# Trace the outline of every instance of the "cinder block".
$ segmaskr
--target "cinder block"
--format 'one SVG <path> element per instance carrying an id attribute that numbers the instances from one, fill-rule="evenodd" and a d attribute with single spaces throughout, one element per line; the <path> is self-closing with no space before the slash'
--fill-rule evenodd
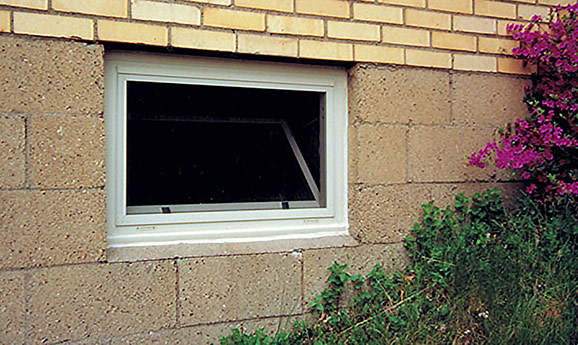
<path id="1" fill-rule="evenodd" d="M 102 46 L 56 40 L 2 36 L 0 40 L 0 63 L 2 90 L 0 94 L 0 112 L 13 113 L 60 113 L 83 114 L 102 114 L 103 104 L 103 50 Z M 25 78 L 21 76 L 43 76 L 40 78 Z"/>
<path id="2" fill-rule="evenodd" d="M 483 53 L 512 55 L 512 48 L 519 47 L 519 42 L 514 40 L 493 38 L 485 37 L 478 37 L 478 47 L 479 51 Z"/>
<path id="3" fill-rule="evenodd" d="M 423 50 L 410 49 L 406 49 L 406 64 L 408 65 L 426 67 L 444 68 L 448 69 L 451 68 L 452 62 L 452 58 L 450 53 L 445 53 Z"/>
<path id="4" fill-rule="evenodd" d="M 234 52 L 236 48 L 236 38 L 234 33 L 210 31 L 175 27 L 171 29 L 171 44 L 175 47 L 222 51 Z"/>
<path id="5" fill-rule="evenodd" d="M 417 46 L 421 46 L 426 47 L 430 45 L 430 35 L 429 31 L 425 30 L 406 28 L 397 27 L 393 26 L 382 26 L 382 42 L 387 43 L 404 45 Z"/>
<path id="6" fill-rule="evenodd" d="M 477 15 L 493 17 L 504 18 L 512 18 L 512 19 L 516 17 L 516 5 L 507 3 L 493 1 L 483 0 L 475 0 L 475 14 Z"/>
<path id="7" fill-rule="evenodd" d="M 25 122 L 23 117 L 17 116 L 0 116 L 0 189 L 7 189 L 11 188 L 22 187 L 25 181 Z"/>
<path id="8" fill-rule="evenodd" d="M 432 34 L 432 46 L 436 48 L 455 50 L 469 51 L 473 52 L 476 51 L 476 37 L 467 35 L 447 33 L 443 32 L 435 31 Z"/>
<path id="9" fill-rule="evenodd" d="M 382 184 L 403 183 L 407 181 L 407 127 L 390 127 L 382 125 L 361 125 L 358 129 L 359 154 L 358 171 L 359 182 L 373 184 Z"/>
<path id="10" fill-rule="evenodd" d="M 489 168 L 483 169 L 468 166 L 468 161 L 466 157 L 484 147 L 486 142 L 495 140 L 493 129 L 483 128 L 441 127 L 413 127 L 409 133 L 409 169 L 412 182 L 446 182 L 490 180 L 496 173 L 495 169 Z"/>
<path id="11" fill-rule="evenodd" d="M 39 115 L 41 116 L 30 116 L 28 125 L 29 165 L 29 175 L 31 186 L 39 188 L 76 188 L 103 187 L 105 174 L 105 139 L 104 120 L 99 117 L 76 117 Z"/>
<path id="12" fill-rule="evenodd" d="M 479 183 L 437 184 L 420 184 L 416 183 L 384 186 L 376 186 L 350 185 L 349 212 L 350 232 L 352 236 L 365 243 L 386 242 L 401 242 L 409 233 L 414 223 L 420 220 L 423 214 L 422 206 L 433 199 L 436 205 L 443 208 L 452 204 L 457 193 L 463 193 L 467 195 L 493 187 L 497 187 L 505 191 L 506 201 L 511 203 L 519 186 L 509 183 Z"/>
<path id="13" fill-rule="evenodd" d="M 327 31 L 328 37 L 333 38 L 357 40 L 370 41 L 376 41 L 376 42 L 380 40 L 380 26 L 378 25 L 361 23 L 344 22 L 334 21 L 327 21 Z"/>
<path id="14" fill-rule="evenodd" d="M 348 155 L 348 183 L 357 183 L 358 179 L 358 172 L 359 150 L 359 143 L 358 126 L 353 124 L 354 120 L 354 117 L 350 116 L 349 120 L 348 135 L 348 149 L 347 153 Z M 352 105 L 350 101 L 349 106 L 349 113 L 351 114 L 351 109 Z"/>
<path id="15" fill-rule="evenodd" d="M 469 14 L 473 13 L 473 9 L 472 0 L 429 0 L 428 5 L 429 9 L 452 12 L 463 13 Z"/>
<path id="16" fill-rule="evenodd" d="M 482 33 L 491 34 L 495 34 L 497 29 L 496 26 L 496 19 L 476 17 L 455 15 L 453 18 L 453 31 L 464 32 Z"/>
<path id="17" fill-rule="evenodd" d="M 0 5 L 6 5 L 11 6 L 28 8 L 46 10 L 48 7 L 48 0 L 0 0 Z"/>
<path id="18" fill-rule="evenodd" d="M 4 11 L 0 11 L 0 32 L 10 32 L 11 28 L 11 25 L 10 12 Z"/>
<path id="19" fill-rule="evenodd" d="M 298 315 L 300 316 L 282 317 L 274 317 L 262 319 L 248 320 L 204 325 L 157 331 L 114 338 L 106 345 L 130 345 L 134 344 L 145 345 L 186 345 L 190 344 L 201 345 L 207 345 L 216 344 L 221 338 L 232 334 L 232 329 L 236 328 L 241 330 L 246 334 L 252 333 L 259 329 L 263 329 L 264 333 L 270 336 L 274 336 L 278 332 L 289 332 L 295 320 L 305 318 L 309 315 Z"/>
<path id="20" fill-rule="evenodd" d="M 293 12 L 294 8 L 293 4 L 293 0 L 235 0 L 235 6 L 253 8 L 265 10 L 285 12 Z"/>
<path id="21" fill-rule="evenodd" d="M 530 84 L 529 80 L 520 78 L 482 74 L 458 73 L 453 75 L 453 83 L 452 83 L 454 99 L 453 106 L 453 122 L 459 125 L 476 126 L 504 126 L 508 121 L 526 117 L 528 113 L 526 105 L 523 101 L 524 93 L 524 87 Z"/>
<path id="22" fill-rule="evenodd" d="M 348 1 L 336 0 L 318 0 L 314 1 L 308 0 L 295 0 L 296 12 L 298 13 L 315 15 L 335 17 L 349 18 L 350 14 L 350 7 Z"/>
<path id="23" fill-rule="evenodd" d="M 189 325 L 238 320 L 261 317 L 293 314 L 301 312 L 301 255 L 295 252 L 290 254 L 276 254 L 233 256 L 180 260 L 178 264 L 179 280 L 179 302 L 181 307 L 180 322 L 184 325 Z"/>
<path id="24" fill-rule="evenodd" d="M 198 7 L 173 3 L 167 3 L 148 1 L 139 1 L 131 3 L 131 17 L 134 19 L 155 21 L 176 23 L 190 25 L 200 25 L 201 17 L 201 12 Z"/>
<path id="25" fill-rule="evenodd" d="M 346 43 L 338 43 L 323 41 L 303 40 L 299 40 L 300 52 L 300 57 L 304 58 L 323 59 L 332 60 L 353 61 L 353 45 Z"/>
<path id="26" fill-rule="evenodd" d="M 297 57 L 298 39 L 264 36 L 250 35 L 238 34 L 238 52 L 243 53 L 266 55 L 289 56 Z"/>
<path id="27" fill-rule="evenodd" d="M 396 7 L 373 5 L 374 4 L 353 3 L 353 15 L 354 19 L 358 20 L 379 22 L 386 23 L 403 24 L 403 12 L 402 8 Z"/>
<path id="28" fill-rule="evenodd" d="M 15 271 L 13 272 L 0 272 L 0 343 L 5 344 L 25 344 L 25 324 L 26 312 L 25 273 L 21 271 Z"/>
<path id="29" fill-rule="evenodd" d="M 406 9 L 405 14 L 405 25 L 412 26 L 430 28 L 445 30 L 451 30 L 451 15 L 442 13 L 423 11 L 422 10 Z"/>
<path id="30" fill-rule="evenodd" d="M 45 266 L 73 263 L 94 262 L 105 259 L 105 239 L 106 235 L 105 222 L 105 198 L 103 190 L 75 191 L 14 191 L 0 193 L 0 231 L 3 235 L 0 239 L 0 269 Z"/>
<path id="31" fill-rule="evenodd" d="M 404 50 L 401 48 L 397 48 L 385 46 L 375 46 L 371 45 L 355 44 L 354 49 L 355 56 L 354 57 L 355 61 L 362 62 L 373 62 L 377 63 L 398 64 L 404 64 Z"/>
<path id="32" fill-rule="evenodd" d="M 453 68 L 456 70 L 477 71 L 488 72 L 497 72 L 497 58 L 492 56 L 474 55 L 454 54 Z"/>
<path id="33" fill-rule="evenodd" d="M 297 17 L 269 15 L 267 21 L 268 31 L 272 33 L 297 35 L 314 36 L 324 36 L 324 21 L 319 19 L 301 18 Z"/>
<path id="34" fill-rule="evenodd" d="M 518 5 L 517 18 L 524 20 L 531 20 L 531 19 L 534 15 L 538 15 L 542 16 L 543 19 L 546 19 L 549 14 L 549 7 L 544 6 L 524 5 Z"/>
<path id="35" fill-rule="evenodd" d="M 54 15 L 18 12 L 14 12 L 14 33 L 53 37 L 76 38 L 91 40 L 94 38 L 93 22 L 91 19 L 83 18 L 59 16 Z"/>
<path id="36" fill-rule="evenodd" d="M 398 5 L 414 7 L 419 7 L 424 8 L 426 3 L 425 0 L 378 0 L 379 3 Z"/>
<path id="37" fill-rule="evenodd" d="M 88 338 L 101 338 L 162 329 L 172 327 L 176 324 L 176 270 L 173 261 L 149 261 L 134 263 L 78 265 L 35 270 L 31 272 L 29 294 L 29 338 L 31 343 L 52 343 L 70 340 L 80 340 Z"/>
<path id="38" fill-rule="evenodd" d="M 533 73 L 537 70 L 535 65 L 524 65 L 523 61 L 521 60 L 510 58 L 498 58 L 498 71 L 504 73 L 513 74 L 528 75 Z"/>
<path id="39" fill-rule="evenodd" d="M 403 244 L 363 245 L 357 247 L 347 248 L 338 248 L 314 250 L 307 250 L 303 254 L 304 306 L 307 306 L 328 286 L 327 279 L 331 273 L 327 269 L 332 266 L 334 262 L 348 265 L 346 272 L 353 275 L 360 274 L 366 275 L 379 263 L 382 267 L 384 272 L 389 275 L 396 271 L 404 268 L 408 262 Z"/>
<path id="40" fill-rule="evenodd" d="M 219 8 L 204 8 L 204 16 L 203 23 L 207 26 L 254 31 L 265 31 L 265 15 L 261 13 L 239 11 Z"/>
<path id="41" fill-rule="evenodd" d="M 426 69 L 406 68 L 394 69 L 364 65 L 359 65 L 351 70 L 349 91 L 350 115 L 363 121 L 374 122 L 404 124 L 449 124 L 451 115 L 450 102 L 450 78 L 447 72 Z"/>
<path id="42" fill-rule="evenodd" d="M 128 10 L 127 0 L 52 0 L 52 9 L 63 12 L 71 12 L 95 15 L 111 17 L 116 17 L 127 18 Z"/>
<path id="43" fill-rule="evenodd" d="M 168 44 L 168 30 L 165 26 L 137 23 L 133 23 L 104 20 L 98 20 L 97 24 L 98 36 L 99 39 L 105 41 L 121 42 L 165 46 Z"/>

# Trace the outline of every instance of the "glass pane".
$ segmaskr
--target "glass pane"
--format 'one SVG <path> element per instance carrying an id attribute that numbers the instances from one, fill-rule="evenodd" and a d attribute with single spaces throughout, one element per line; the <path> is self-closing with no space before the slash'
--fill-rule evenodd
<path id="1" fill-rule="evenodd" d="M 320 127 L 319 110 L 322 93 L 217 87 L 140 82 L 128 82 L 127 156 L 127 206 L 291 201 L 316 200 L 284 131 L 282 121 L 286 122 L 291 130 L 318 189 L 320 184 Z"/>

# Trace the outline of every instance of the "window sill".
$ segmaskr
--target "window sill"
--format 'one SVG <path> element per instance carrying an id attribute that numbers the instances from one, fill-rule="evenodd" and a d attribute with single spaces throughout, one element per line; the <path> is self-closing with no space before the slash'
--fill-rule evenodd
<path id="1" fill-rule="evenodd" d="M 202 243 L 186 243 L 165 245 L 149 246 L 121 247 L 113 247 L 107 249 L 107 262 L 129 262 L 151 260 L 169 259 L 195 257 L 203 257 L 233 255 L 262 254 L 284 252 L 289 252 L 299 250 L 330 248 L 353 247 L 359 244 L 354 238 L 349 235 L 337 235 L 324 237 L 269 240 L 246 242 Z"/>

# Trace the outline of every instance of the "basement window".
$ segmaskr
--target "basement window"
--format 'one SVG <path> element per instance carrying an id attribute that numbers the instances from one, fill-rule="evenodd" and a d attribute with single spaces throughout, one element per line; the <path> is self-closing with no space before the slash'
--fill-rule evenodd
<path id="1" fill-rule="evenodd" d="M 108 242 L 111 247 L 191 242 L 244 241 L 346 233 L 346 107 L 345 72 L 337 68 L 154 55 L 115 53 L 106 55 L 105 117 L 107 128 L 107 186 Z"/>

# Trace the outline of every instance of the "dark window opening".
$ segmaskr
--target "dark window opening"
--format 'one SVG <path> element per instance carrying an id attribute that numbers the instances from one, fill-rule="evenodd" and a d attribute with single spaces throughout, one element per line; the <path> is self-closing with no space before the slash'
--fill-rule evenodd
<path id="1" fill-rule="evenodd" d="M 244 203 L 265 204 L 255 208 L 273 208 L 318 207 L 325 202 L 318 191 L 322 190 L 322 130 L 324 93 L 313 92 L 145 82 L 128 81 L 127 88 L 127 203 L 130 213 L 166 213 L 179 212 L 177 205 L 236 205 L 227 209 L 245 209 Z M 215 206 L 214 210 L 224 209 Z"/>

